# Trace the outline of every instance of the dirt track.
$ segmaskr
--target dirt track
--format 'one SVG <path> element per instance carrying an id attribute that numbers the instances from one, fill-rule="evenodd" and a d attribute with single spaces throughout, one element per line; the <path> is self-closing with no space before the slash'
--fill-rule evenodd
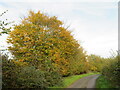
<path id="1" fill-rule="evenodd" d="M 96 79 L 101 75 L 99 74 L 95 75 L 92 75 L 82 78 L 78 80 L 74 83 L 67 88 L 95 88 Z"/>

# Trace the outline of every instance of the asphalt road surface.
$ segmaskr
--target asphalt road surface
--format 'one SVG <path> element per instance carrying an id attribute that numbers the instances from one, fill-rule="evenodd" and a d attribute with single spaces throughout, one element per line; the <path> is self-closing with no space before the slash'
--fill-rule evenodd
<path id="1" fill-rule="evenodd" d="M 101 74 L 95 74 L 97 75 L 92 75 L 85 77 L 82 78 L 78 80 L 67 88 L 95 88 L 96 80 L 100 75 Z"/>

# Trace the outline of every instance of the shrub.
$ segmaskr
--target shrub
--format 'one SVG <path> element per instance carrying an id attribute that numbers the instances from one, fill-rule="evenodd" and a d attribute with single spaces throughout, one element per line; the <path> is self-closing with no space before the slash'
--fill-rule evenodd
<path id="1" fill-rule="evenodd" d="M 114 58 L 111 58 L 109 63 L 107 63 L 109 64 L 105 66 L 102 71 L 102 74 L 106 76 L 106 77 L 111 83 L 113 85 L 116 87 L 120 87 L 120 82 L 119 84 L 120 78 L 120 56 L 118 56 Z"/>
<path id="2" fill-rule="evenodd" d="M 34 69 L 36 68 L 33 66 L 29 66 L 22 68 L 19 74 L 18 75 L 18 79 L 17 80 L 19 87 L 28 88 L 45 88 L 53 86 L 58 86 L 62 84 L 60 76 L 57 72 L 52 72 L 42 71 L 38 69 Z"/>
<path id="3" fill-rule="evenodd" d="M 17 74 L 18 69 L 19 71 L 19 67 L 17 67 L 13 61 L 9 60 L 8 61 L 8 56 L 6 55 L 2 55 L 2 85 L 4 89 L 4 87 L 8 87 L 15 86 L 16 88 L 15 84 L 16 86 L 15 81 L 17 78 L 16 74 Z"/>
<path id="4" fill-rule="evenodd" d="M 56 70 L 58 70 L 53 67 L 49 67 L 50 70 L 49 71 L 47 67 L 46 70 L 47 71 L 43 71 L 39 69 L 34 66 L 27 65 L 14 62 L 13 60 L 8 60 L 6 56 L 3 57 L 5 58 L 2 58 L 3 63 L 2 68 L 3 73 L 2 77 L 3 76 L 2 80 L 3 80 L 2 84 L 3 88 L 45 88 L 53 86 L 58 86 L 62 85 L 62 79 L 60 74 L 56 71 Z"/>

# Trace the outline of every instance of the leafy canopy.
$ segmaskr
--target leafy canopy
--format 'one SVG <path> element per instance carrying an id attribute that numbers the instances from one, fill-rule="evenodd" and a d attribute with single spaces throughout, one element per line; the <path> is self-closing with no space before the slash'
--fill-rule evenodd
<path id="1" fill-rule="evenodd" d="M 35 66 L 40 69 L 44 70 L 46 66 L 45 65 L 46 62 L 51 63 L 52 63 L 52 65 L 58 68 L 59 68 L 60 72 L 62 75 L 66 75 L 70 73 L 71 57 L 74 62 L 75 60 L 76 54 L 78 51 L 79 45 L 77 41 L 75 40 L 71 34 L 70 30 L 69 32 L 64 26 L 63 28 L 63 22 L 57 19 L 57 17 L 53 16 L 51 17 L 47 15 L 42 13 L 39 11 L 36 13 L 32 11 L 29 11 L 29 13 L 28 17 L 24 18 L 21 23 L 21 24 L 15 26 L 13 31 L 10 34 L 9 39 L 8 37 L 8 42 L 12 44 L 12 45 L 9 49 L 15 57 L 16 61 L 21 62 L 26 62 Z"/>

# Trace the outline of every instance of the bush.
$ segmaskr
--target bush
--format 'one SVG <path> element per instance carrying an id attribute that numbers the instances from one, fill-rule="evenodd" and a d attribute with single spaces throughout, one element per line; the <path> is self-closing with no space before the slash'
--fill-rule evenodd
<path id="1" fill-rule="evenodd" d="M 46 71 L 42 71 L 42 70 L 36 68 L 36 67 L 28 65 L 24 65 L 15 63 L 13 60 L 8 60 L 6 56 L 5 55 L 3 59 L 2 57 L 3 64 L 2 66 L 3 76 L 2 74 L 3 78 L 2 77 L 3 81 L 2 83 L 4 84 L 2 84 L 3 88 L 45 88 L 53 86 L 58 86 L 62 85 L 62 79 L 60 74 L 58 73 L 54 67 L 50 67 L 50 68 L 49 72 L 46 67 Z"/>
<path id="2" fill-rule="evenodd" d="M 103 69 L 102 74 L 106 76 L 106 77 L 111 83 L 113 85 L 116 87 L 120 87 L 120 82 L 119 84 L 120 78 L 120 56 L 116 56 L 118 57 L 112 59 L 111 57 L 110 62 L 109 64 L 108 62 L 108 66 L 107 64 Z"/>
<path id="3" fill-rule="evenodd" d="M 9 87 L 13 85 L 15 82 L 13 81 L 16 80 L 16 75 L 15 72 L 16 74 L 15 69 L 16 66 L 15 65 L 12 61 L 8 60 L 8 56 L 6 55 L 2 55 L 2 83 L 3 89 L 5 87 Z M 18 68 L 16 68 L 16 69 L 17 69 Z M 13 78 L 14 76 L 14 79 Z"/>
<path id="4" fill-rule="evenodd" d="M 22 68 L 20 73 L 18 75 L 18 79 L 17 80 L 19 87 L 28 88 L 46 88 L 52 86 L 57 86 L 61 85 L 61 80 L 60 75 L 56 72 L 52 72 L 42 71 L 38 69 L 34 69 L 36 68 L 33 66 L 28 66 L 23 68 Z"/>

